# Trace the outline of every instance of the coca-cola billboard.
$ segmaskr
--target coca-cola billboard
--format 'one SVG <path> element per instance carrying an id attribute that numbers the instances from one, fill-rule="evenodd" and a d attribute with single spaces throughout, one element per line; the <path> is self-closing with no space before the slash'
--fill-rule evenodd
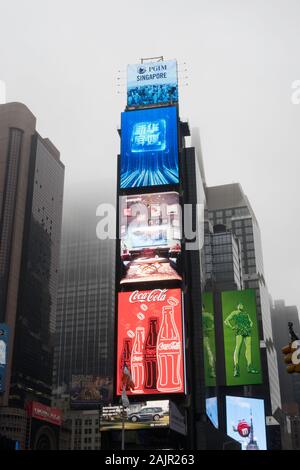
<path id="1" fill-rule="evenodd" d="M 134 385 L 134 390 L 127 390 L 128 395 L 179 394 L 185 392 L 184 367 L 184 355 L 181 289 L 155 289 L 147 291 L 121 292 L 118 296 L 118 322 L 117 355 L 118 365 L 116 386 L 118 395 L 121 395 L 122 389 L 121 376 L 126 364 L 131 374 Z"/>

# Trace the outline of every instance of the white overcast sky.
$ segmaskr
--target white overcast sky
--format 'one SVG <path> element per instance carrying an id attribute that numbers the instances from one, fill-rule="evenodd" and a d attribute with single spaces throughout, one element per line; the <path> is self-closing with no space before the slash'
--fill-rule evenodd
<path id="1" fill-rule="evenodd" d="M 292 83 L 300 77 L 300 0 L 116 0 L 112 1 L 88 0 L 0 0 L 0 78 L 6 82 L 7 101 L 20 101 L 26 104 L 37 117 L 38 130 L 44 137 L 48 136 L 59 149 L 66 168 L 66 195 L 81 181 L 111 190 L 115 185 L 116 157 L 119 147 L 119 138 L 116 131 L 125 102 L 125 95 L 118 95 L 116 85 L 119 74 L 125 91 L 125 72 L 127 63 L 137 63 L 141 57 L 164 55 L 166 59 L 178 58 L 180 75 L 184 76 L 185 62 L 188 70 L 188 85 L 180 87 L 180 114 L 200 129 L 207 181 L 208 185 L 240 182 L 254 209 L 261 227 L 266 277 L 272 298 L 284 298 L 288 304 L 296 304 L 300 309 L 300 277 L 299 232 L 300 197 L 298 193 L 300 145 L 300 105 L 291 104 Z"/>

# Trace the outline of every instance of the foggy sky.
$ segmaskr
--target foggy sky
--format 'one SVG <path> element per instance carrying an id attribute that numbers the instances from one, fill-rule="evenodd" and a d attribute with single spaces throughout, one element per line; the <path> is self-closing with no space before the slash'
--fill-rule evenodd
<path id="1" fill-rule="evenodd" d="M 298 191 L 300 144 L 299 134 L 300 106 L 291 104 L 292 82 L 300 78 L 300 2 L 296 0 L 172 0 L 134 0 L 107 2 L 96 0 L 0 0 L 1 23 L 0 34 L 0 78 L 6 82 L 7 101 L 20 101 L 26 104 L 37 117 L 38 130 L 44 137 L 48 136 L 59 149 L 66 168 L 66 195 L 70 196 L 80 181 L 99 186 L 102 194 L 106 191 L 108 201 L 112 198 L 116 180 L 116 155 L 119 149 L 119 138 L 116 131 L 125 102 L 125 73 L 127 63 L 137 63 L 141 57 L 163 55 L 167 59 L 178 58 L 180 77 L 189 76 L 180 82 L 180 115 L 200 130 L 207 182 L 209 186 L 234 182 L 240 182 L 256 213 L 262 234 L 266 278 L 272 298 L 284 298 L 288 304 L 300 305 L 299 228 L 300 199 Z M 123 94 L 117 94 L 117 82 L 122 84 Z"/>

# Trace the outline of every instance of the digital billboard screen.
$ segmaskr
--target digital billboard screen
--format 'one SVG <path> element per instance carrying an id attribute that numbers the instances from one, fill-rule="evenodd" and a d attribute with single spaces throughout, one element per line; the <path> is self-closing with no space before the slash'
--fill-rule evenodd
<path id="1" fill-rule="evenodd" d="M 71 408 L 82 409 L 93 409 L 98 407 L 100 402 L 103 404 L 107 404 L 112 402 L 113 389 L 112 378 L 108 377 L 89 375 L 72 375 L 72 380 L 70 388 L 70 402 Z"/>
<path id="2" fill-rule="evenodd" d="M 4 323 L 0 323 L 0 393 L 3 393 L 5 390 L 5 382 L 6 370 L 8 358 L 8 349 L 9 333 L 9 329 L 8 325 Z"/>
<path id="3" fill-rule="evenodd" d="M 225 363 L 226 371 L 226 385 L 237 385 L 258 384 L 262 383 L 262 373 L 260 359 L 260 344 L 258 332 L 256 305 L 256 294 L 254 289 L 248 289 L 240 291 L 226 291 L 222 292 L 222 307 L 224 340 Z"/>
<path id="4" fill-rule="evenodd" d="M 181 280 L 181 208 L 179 204 L 179 195 L 175 192 L 120 196 L 120 228 L 122 273 L 121 278 L 121 284 L 126 284 L 139 282 L 158 281 Z"/>
<path id="5" fill-rule="evenodd" d="M 203 337 L 204 360 L 205 382 L 205 386 L 216 386 L 216 355 L 215 332 L 215 323 L 214 312 L 213 297 L 212 292 L 203 292 L 202 295 L 202 315 Z"/>
<path id="6" fill-rule="evenodd" d="M 182 296 L 181 289 L 155 289 L 143 291 L 124 292 L 118 293 L 117 357 L 118 365 L 117 370 L 116 391 L 117 395 L 121 395 L 122 389 L 122 377 L 125 364 L 129 370 L 134 384 L 134 389 L 126 391 L 128 395 L 144 395 L 153 394 L 157 395 L 168 394 L 179 394 L 185 392 L 184 357 L 182 306 Z"/>
<path id="7" fill-rule="evenodd" d="M 113 406 L 103 407 L 101 421 L 100 430 L 105 431 L 122 430 L 122 422 L 124 419 L 124 426 L 125 430 L 135 430 L 159 428 L 169 428 L 169 400 L 162 400 L 160 401 L 146 401 L 141 403 L 131 404 L 124 411 L 124 416 L 122 416 L 122 406 Z"/>
<path id="8" fill-rule="evenodd" d="M 178 85 L 177 60 L 167 60 L 169 61 L 149 62 L 141 64 L 132 64 L 127 66 L 127 106 L 130 108 L 135 108 L 153 105 L 176 103 L 178 102 Z"/>
<path id="9" fill-rule="evenodd" d="M 226 413 L 227 435 L 241 443 L 242 447 L 242 450 L 267 450 L 265 417 L 264 400 L 251 398 L 242 397 L 226 396 Z"/>
<path id="10" fill-rule="evenodd" d="M 121 189 L 128 188 L 150 187 L 161 185 L 179 184 L 178 145 L 177 118 L 177 108 L 172 106 L 170 107 L 156 108 L 145 110 L 139 110 L 132 112 L 123 112 L 121 115 L 121 154 L 120 185 Z"/>
<path id="11" fill-rule="evenodd" d="M 206 398 L 206 413 L 210 420 L 213 425 L 217 428 L 219 427 L 218 414 L 218 408 L 217 397 L 209 397 L 211 398 Z"/>

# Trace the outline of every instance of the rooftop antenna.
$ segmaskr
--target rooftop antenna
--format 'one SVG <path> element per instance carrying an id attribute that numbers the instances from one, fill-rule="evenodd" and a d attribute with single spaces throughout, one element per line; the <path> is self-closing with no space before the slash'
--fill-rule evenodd
<path id="1" fill-rule="evenodd" d="M 142 58 L 140 59 L 142 64 L 145 62 L 158 61 L 156 62 L 163 61 L 164 61 L 164 57 L 162 56 L 158 56 L 154 57 Z"/>

